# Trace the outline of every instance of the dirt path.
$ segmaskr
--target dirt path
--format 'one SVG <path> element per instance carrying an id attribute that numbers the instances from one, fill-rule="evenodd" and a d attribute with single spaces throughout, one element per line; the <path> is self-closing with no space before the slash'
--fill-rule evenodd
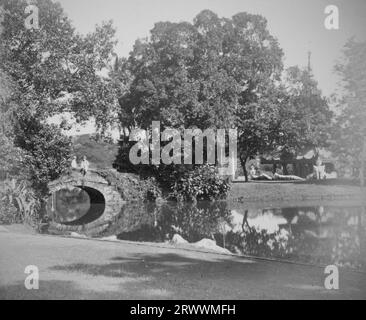
<path id="1" fill-rule="evenodd" d="M 366 298 L 366 274 L 344 271 L 340 270 L 340 289 L 328 291 L 324 287 L 324 272 L 322 268 L 257 260 L 252 260 L 231 256 L 183 250 L 174 248 L 124 242 L 120 243 L 27 234 L 23 234 L 2 229 L 0 233 L 0 299 L 88 299 L 92 298 L 113 299 L 313 299 Z M 26 275 L 23 271 L 27 265 L 37 265 L 40 275 L 39 290 L 25 290 L 24 282 Z"/>

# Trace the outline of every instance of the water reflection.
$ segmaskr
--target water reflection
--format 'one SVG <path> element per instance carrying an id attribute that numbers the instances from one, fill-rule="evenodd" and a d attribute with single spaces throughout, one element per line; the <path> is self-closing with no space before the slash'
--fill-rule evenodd
<path id="1" fill-rule="evenodd" d="M 366 253 L 365 248 L 366 242 L 365 235 L 366 231 L 364 223 L 365 217 L 365 208 L 359 207 L 348 208 L 344 207 L 329 207 L 320 206 L 316 207 L 301 207 L 260 210 L 262 212 L 245 211 L 244 215 L 237 213 L 234 209 L 233 214 L 236 220 L 242 219 L 241 231 L 237 231 L 238 227 L 230 235 L 233 239 L 227 242 L 232 244 L 231 250 L 237 250 L 245 254 L 266 257 L 287 259 L 318 264 L 328 264 L 332 263 L 336 265 L 366 270 Z"/>
<path id="2" fill-rule="evenodd" d="M 117 235 L 119 239 L 124 239 L 142 241 L 163 241 L 171 239 L 174 234 L 179 234 L 184 238 L 190 242 L 200 241 L 203 238 L 213 238 L 220 231 L 220 227 L 225 223 L 230 221 L 231 213 L 225 202 L 203 202 L 194 203 L 179 203 L 171 202 L 159 204 L 145 203 L 130 203 L 123 206 L 120 213 L 114 220 L 110 222 L 110 226 L 102 235 Z"/>
<path id="3" fill-rule="evenodd" d="M 68 223 L 75 220 L 79 219 L 87 213 L 91 206 L 90 199 L 88 193 L 80 188 L 76 187 L 68 188 L 61 189 L 55 192 L 49 197 L 46 205 L 46 209 L 52 220 L 58 223 Z"/>
<path id="4" fill-rule="evenodd" d="M 164 203 L 159 205 L 148 203 L 133 203 L 124 206 L 115 220 L 110 222 L 110 227 L 101 236 L 117 235 L 119 239 L 142 241 L 163 241 L 170 240 L 174 234 L 179 234 L 190 242 L 195 242 L 205 238 L 215 239 L 217 244 L 236 253 L 271 258 L 287 259 L 302 262 L 318 264 L 335 264 L 341 266 L 366 270 L 366 211 L 364 207 L 342 207 L 330 206 L 267 208 L 254 209 L 246 208 L 245 204 L 233 208 L 228 202 L 200 202 L 196 203 Z"/>

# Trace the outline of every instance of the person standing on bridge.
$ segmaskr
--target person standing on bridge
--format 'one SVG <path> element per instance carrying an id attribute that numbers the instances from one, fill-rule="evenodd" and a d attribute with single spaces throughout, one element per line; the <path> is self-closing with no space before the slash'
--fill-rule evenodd
<path id="1" fill-rule="evenodd" d="M 71 163 L 71 167 L 73 170 L 77 170 L 78 169 L 77 158 L 78 157 L 74 156 L 73 155 Z"/>
<path id="2" fill-rule="evenodd" d="M 89 162 L 84 154 L 83 159 L 81 162 L 81 173 L 85 176 L 89 169 Z"/>

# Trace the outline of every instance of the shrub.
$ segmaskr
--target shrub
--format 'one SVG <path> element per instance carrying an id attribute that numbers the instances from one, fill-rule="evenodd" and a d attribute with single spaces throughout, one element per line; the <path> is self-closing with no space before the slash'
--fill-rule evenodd
<path id="1" fill-rule="evenodd" d="M 46 194 L 48 182 L 56 179 L 69 168 L 69 161 L 72 148 L 70 139 L 62 134 L 60 130 L 56 126 L 44 124 L 27 113 L 20 112 L 17 117 L 15 145 L 23 149 L 26 155 L 23 159 L 23 164 L 28 170 L 32 184 L 36 191 L 39 192 L 41 197 Z"/>
<path id="2" fill-rule="evenodd" d="M 127 201 L 142 200 L 142 201 L 151 200 L 155 200 L 161 197 L 162 193 L 156 181 L 153 177 L 142 179 L 138 175 L 130 173 L 121 173 L 114 170 L 98 170 L 97 173 L 102 177 L 107 180 L 109 184 L 112 184 L 116 186 L 123 199 Z"/>
<path id="3" fill-rule="evenodd" d="M 58 127 L 44 123 L 24 105 L 17 105 L 10 115 L 5 116 L 1 109 L 0 117 L 8 125 L 0 127 L 0 170 L 1 188 L 0 192 L 1 204 L 0 223 L 14 223 L 25 222 L 36 228 L 43 218 L 42 214 L 48 189 L 48 183 L 52 180 L 56 179 L 68 170 L 71 151 L 71 140 L 62 134 Z"/>
<path id="4" fill-rule="evenodd" d="M 24 181 L 18 181 L 15 179 L 1 181 L 0 195 L 2 207 L 0 221 L 1 223 L 18 223 L 23 222 L 34 226 L 38 223 L 41 207 L 40 202 L 32 188 Z"/>
<path id="5" fill-rule="evenodd" d="M 23 173 L 22 168 L 21 162 L 24 156 L 24 153 L 22 149 L 15 147 L 11 139 L 10 139 L 4 134 L 0 132 L 0 180 L 4 180 L 7 178 L 16 177 Z"/>
<path id="6" fill-rule="evenodd" d="M 4 198 L 2 194 L 0 194 L 1 197 L 0 202 L 1 207 L 0 214 L 0 224 L 9 224 L 16 223 L 17 221 L 17 208 L 15 207 L 13 203 L 9 203 L 6 198 Z"/>
<path id="7" fill-rule="evenodd" d="M 120 140 L 118 154 L 114 163 L 114 167 L 121 172 L 126 172 L 135 174 L 139 176 L 143 179 L 149 179 L 153 178 L 159 185 L 161 190 L 168 194 L 169 198 L 181 201 L 212 200 L 225 198 L 229 190 L 230 185 L 228 180 L 219 175 L 216 167 L 212 165 L 177 165 L 173 164 L 169 165 L 161 164 L 158 166 L 150 164 L 146 165 L 141 164 L 137 165 L 130 164 L 129 155 L 129 151 L 134 142 L 130 142 L 126 137 Z"/>
<path id="8" fill-rule="evenodd" d="M 203 166 L 198 166 L 191 170 L 185 172 L 180 176 L 175 179 L 175 183 L 172 190 L 172 196 L 179 201 L 189 200 L 187 201 L 206 200 L 211 200 L 222 199 L 226 197 L 230 187 L 229 181 L 218 174 L 217 168 L 211 165 L 201 165 Z"/>

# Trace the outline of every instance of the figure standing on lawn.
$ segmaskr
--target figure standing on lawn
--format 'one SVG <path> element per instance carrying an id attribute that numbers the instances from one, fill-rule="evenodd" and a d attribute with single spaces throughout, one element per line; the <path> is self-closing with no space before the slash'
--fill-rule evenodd
<path id="1" fill-rule="evenodd" d="M 322 161 L 319 157 L 316 162 L 316 165 L 313 166 L 313 168 L 315 179 L 320 180 L 324 179 L 326 178 L 325 167 L 322 163 Z"/>

